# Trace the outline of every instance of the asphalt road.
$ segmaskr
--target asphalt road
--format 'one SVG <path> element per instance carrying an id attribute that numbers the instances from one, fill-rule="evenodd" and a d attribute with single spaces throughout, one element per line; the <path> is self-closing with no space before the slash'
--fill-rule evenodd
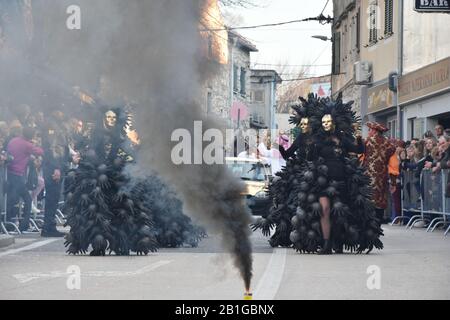
<path id="1" fill-rule="evenodd" d="M 221 250 L 219 237 L 211 236 L 204 240 L 198 248 L 163 249 L 146 257 L 108 257 L 66 256 L 62 239 L 45 239 L 32 235 L 19 237 L 13 246 L 0 250 L 0 299 L 148 299 L 181 300 L 243 300 L 243 284 L 231 262 L 230 257 Z M 254 271 L 253 288 L 255 299 L 281 299 L 285 300 L 328 299 L 450 299 L 450 237 L 444 238 L 441 230 L 431 234 L 422 229 L 408 231 L 399 227 L 386 227 L 384 240 L 385 250 L 365 255 L 350 254 L 326 256 L 296 254 L 292 249 L 272 249 L 260 234 L 254 234 L 252 239 L 254 247 Z"/>

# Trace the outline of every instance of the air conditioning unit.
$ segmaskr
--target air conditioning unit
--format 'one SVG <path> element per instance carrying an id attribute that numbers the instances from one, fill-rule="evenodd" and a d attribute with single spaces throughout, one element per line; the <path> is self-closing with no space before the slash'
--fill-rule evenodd
<path id="1" fill-rule="evenodd" d="M 357 84 L 368 84 L 371 82 L 372 74 L 372 63 L 368 61 L 359 61 L 354 64 L 354 82 Z"/>

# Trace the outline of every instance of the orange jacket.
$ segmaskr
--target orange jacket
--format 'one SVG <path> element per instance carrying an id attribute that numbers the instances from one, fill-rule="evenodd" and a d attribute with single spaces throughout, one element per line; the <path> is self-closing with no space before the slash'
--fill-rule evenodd
<path id="1" fill-rule="evenodd" d="M 396 181 L 397 179 L 400 175 L 400 161 L 397 155 L 397 154 L 394 153 L 390 158 L 389 160 L 388 167 L 388 171 L 391 182 L 392 185 L 396 185 Z"/>

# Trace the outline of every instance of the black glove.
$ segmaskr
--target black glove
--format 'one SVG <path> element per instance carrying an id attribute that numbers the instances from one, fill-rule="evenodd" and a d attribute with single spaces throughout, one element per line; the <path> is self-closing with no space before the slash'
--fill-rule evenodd
<path id="1" fill-rule="evenodd" d="M 285 161 L 286 159 L 287 161 L 287 153 L 284 147 L 280 145 L 279 144 L 279 149 L 280 153 Z"/>

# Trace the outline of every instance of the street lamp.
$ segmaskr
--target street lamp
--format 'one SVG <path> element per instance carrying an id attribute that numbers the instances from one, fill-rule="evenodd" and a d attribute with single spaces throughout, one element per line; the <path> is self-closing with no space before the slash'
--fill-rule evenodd
<path id="1" fill-rule="evenodd" d="M 311 37 L 317 39 L 324 41 L 333 41 L 333 39 L 332 38 L 328 38 L 327 36 L 326 36 L 315 35 Z"/>

